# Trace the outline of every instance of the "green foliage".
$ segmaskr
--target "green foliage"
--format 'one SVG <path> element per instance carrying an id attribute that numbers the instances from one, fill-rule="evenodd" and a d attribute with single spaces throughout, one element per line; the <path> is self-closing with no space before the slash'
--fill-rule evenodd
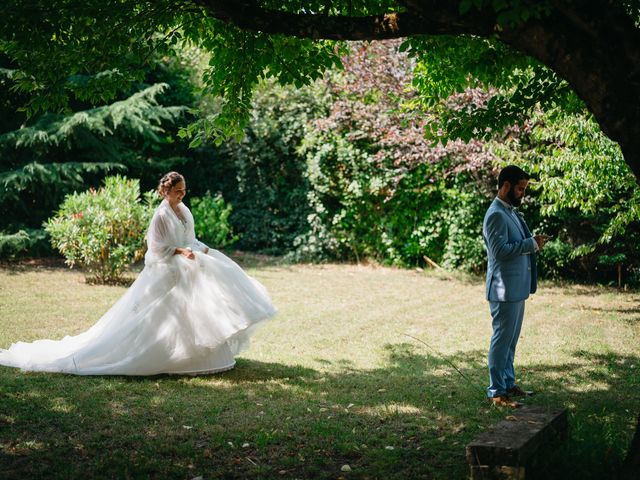
<path id="1" fill-rule="evenodd" d="M 27 2 L 8 0 L 2 3 L 0 30 L 0 50 L 8 56 L 16 67 L 14 78 L 16 90 L 30 94 L 25 107 L 29 115 L 51 111 L 65 110 L 76 99 L 98 105 L 110 102 L 129 89 L 132 81 L 141 81 L 144 77 L 144 64 L 154 55 L 168 52 L 176 33 L 171 30 L 179 22 L 182 8 L 175 9 L 175 2 L 160 0 L 148 5 L 132 0 L 92 0 L 77 2 L 64 0 L 52 2 L 39 1 Z"/>
<path id="2" fill-rule="evenodd" d="M 376 169 L 369 154 L 348 141 L 344 137 L 328 132 L 320 132 L 316 134 L 311 133 L 306 137 L 302 152 L 306 154 L 308 167 L 306 174 L 310 185 L 309 201 L 314 211 L 310 218 L 311 230 L 304 240 L 298 239 L 298 244 L 307 243 L 301 250 L 307 256 L 314 254 L 320 257 L 347 258 L 359 259 L 367 257 L 376 258 L 382 250 L 380 245 L 381 211 L 384 184 L 380 175 L 375 174 Z"/>
<path id="3" fill-rule="evenodd" d="M 322 76 L 324 71 L 340 64 L 340 56 L 345 48 L 333 42 L 308 40 L 241 30 L 207 15 L 191 1 L 162 0 L 151 2 L 128 0 L 90 0 L 79 3 L 73 1 L 31 2 L 27 5 L 20 1 L 6 0 L 0 10 L 0 53 L 9 56 L 15 68 L 14 78 L 16 91 L 34 93 L 26 101 L 24 107 L 29 115 L 65 110 L 75 98 L 96 105 L 112 101 L 145 77 L 145 64 L 154 57 L 171 56 L 185 45 L 195 44 L 210 52 L 209 66 L 201 75 L 204 93 L 220 99 L 220 108 L 193 119 L 193 123 L 181 133 L 191 139 L 192 146 L 200 146 L 205 139 L 215 138 L 219 146 L 227 138 L 239 139 L 250 118 L 252 92 L 262 79 L 274 78 L 281 84 L 305 85 Z M 362 11 L 385 11 L 384 2 L 375 1 L 372 7 L 363 2 L 350 4 Z M 274 9 L 313 9 L 309 4 L 295 6 L 297 2 L 276 2 Z"/>
<path id="4" fill-rule="evenodd" d="M 260 251 L 272 254 L 284 254 L 291 250 L 295 238 L 306 230 L 310 208 L 307 200 L 308 182 L 304 174 L 306 168 L 304 157 L 296 151 L 310 126 L 313 118 L 325 114 L 328 107 L 326 89 L 320 84 L 298 90 L 291 87 L 282 87 L 272 80 L 268 80 L 257 90 L 250 123 L 242 140 L 227 143 L 197 163 L 193 162 L 186 166 L 185 172 L 192 190 L 195 181 L 202 190 L 220 191 L 225 199 L 233 205 L 230 221 L 235 231 L 242 233 L 237 245 L 242 250 Z"/>
<path id="5" fill-rule="evenodd" d="M 153 191 L 145 195 L 145 202 L 141 202 L 139 180 L 130 180 L 120 176 L 106 178 L 101 189 L 67 195 L 55 217 L 46 222 L 45 228 L 51 239 L 52 245 L 59 250 L 71 267 L 78 265 L 86 271 L 87 280 L 98 283 L 112 283 L 120 280 L 125 269 L 143 256 L 145 247 L 144 236 L 153 212 Z"/>
<path id="6" fill-rule="evenodd" d="M 93 103 L 78 110 L 86 111 L 131 90 L 131 80 L 145 78 L 141 65 L 156 54 L 174 59 L 197 43 L 210 52 L 208 59 L 195 59 L 203 93 L 197 100 L 187 86 L 175 104 L 195 106 L 201 113 L 181 134 L 199 148 L 182 170 L 198 193 L 220 191 L 233 206 L 229 220 L 241 235 L 240 248 L 282 253 L 295 248 L 301 258 L 369 258 L 397 264 L 421 264 L 426 256 L 449 268 L 482 269 L 483 259 L 479 231 L 483 209 L 494 194 L 495 167 L 516 162 L 537 175 L 526 216 L 534 228 L 556 234 L 556 243 L 540 259 L 549 275 L 574 275 L 578 271 L 607 275 L 617 259 L 623 259 L 628 274 L 637 269 L 637 237 L 640 196 L 616 146 L 606 141 L 567 84 L 547 68 L 491 38 L 437 36 L 410 38 L 402 47 L 412 59 L 392 57 L 359 44 L 352 45 L 353 55 L 362 55 L 359 66 L 344 56 L 346 45 L 334 42 L 319 42 L 241 30 L 205 15 L 191 2 L 90 1 L 75 9 L 74 2 L 35 3 L 26 11 L 22 2 L 7 2 L 10 11 L 0 29 L 0 50 L 11 61 L 0 77 L 3 83 L 26 97 L 16 101 L 32 114 L 85 100 Z M 168 118 L 153 124 L 151 130 L 132 144 L 125 141 L 137 135 L 133 125 L 107 130 L 75 115 L 75 126 L 92 129 L 97 140 L 122 136 L 127 147 L 114 155 L 94 155 L 93 142 L 72 143 L 85 136 L 74 133 L 45 147 L 41 146 L 59 130 L 28 130 L 47 118 L 54 125 L 51 114 L 16 123 L 10 131 L 25 123 L 28 140 L 22 140 L 23 157 L 3 164 L 2 171 L 13 175 L 7 185 L 7 205 L 30 206 L 1 228 L 9 234 L 34 225 L 19 222 L 28 215 L 41 217 L 61 195 L 83 183 L 94 183 L 111 170 L 129 173 L 150 183 L 151 172 L 185 160 L 172 135 L 153 130 L 172 122 Z M 394 1 L 261 1 L 256 4 L 282 12 L 320 12 L 326 15 L 365 15 L 399 10 Z M 489 6 L 496 12 L 497 30 L 549 14 L 550 1 L 472 0 L 459 3 L 461 15 L 473 15 L 478 8 Z M 120 28 L 112 36 L 99 27 L 106 24 Z M 376 66 L 378 56 L 387 62 L 387 74 Z M 631 13 L 637 17 L 637 2 L 624 2 Z M 206 140 L 216 136 L 220 148 L 207 147 Z M 308 86 L 295 92 L 281 85 Z M 405 80 L 413 74 L 412 91 Z"/>
<path id="7" fill-rule="evenodd" d="M 484 154 L 482 144 L 465 145 L 455 141 L 446 148 L 430 146 L 421 133 L 420 120 L 399 114 L 398 102 L 407 99 L 407 84 L 410 78 L 411 61 L 396 51 L 398 41 L 376 45 L 357 45 L 352 55 L 344 61 L 345 73 L 331 77 L 333 106 L 326 116 L 318 118 L 305 137 L 299 152 L 306 156 L 306 174 L 309 184 L 308 200 L 313 212 L 309 216 L 309 230 L 297 238 L 295 256 L 304 259 L 337 258 L 359 260 L 366 258 L 401 265 L 422 265 L 431 260 L 450 268 L 461 268 L 476 272 L 482 269 L 485 261 L 480 230 L 486 204 L 486 185 L 475 178 L 486 178 L 492 168 L 491 157 Z"/>
<path id="8" fill-rule="evenodd" d="M 470 88 L 497 85 L 509 85 L 514 79 L 510 76 L 515 69 L 526 69 L 533 61 L 518 54 L 505 45 L 490 39 L 447 36 L 431 37 L 427 35 L 405 39 L 399 50 L 404 51 L 417 60 L 413 78 L 413 85 L 421 95 L 416 100 L 427 109 L 432 108 L 456 93 L 461 93 Z"/>
<path id="9" fill-rule="evenodd" d="M 405 174 L 397 187 L 388 207 L 389 214 L 386 220 L 383 241 L 386 247 L 385 251 L 391 263 L 399 265 L 422 265 L 425 261 L 425 257 L 436 262 L 440 262 L 443 256 L 447 235 L 446 224 L 443 220 L 442 213 L 446 206 L 444 186 L 435 178 L 436 172 L 433 165 L 421 164 Z"/>
<path id="10" fill-rule="evenodd" d="M 596 278 L 612 275 L 612 258 L 623 259 L 626 274 L 631 277 L 638 267 L 638 237 L 640 190 L 617 145 L 604 136 L 584 105 L 563 81 L 545 67 L 512 51 L 494 40 L 455 37 L 407 39 L 403 46 L 416 60 L 413 83 L 417 95 L 403 103 L 407 112 L 423 112 L 427 119 L 426 134 L 432 141 L 446 143 L 460 139 L 467 142 L 482 139 L 491 143 L 491 151 L 502 165 L 514 163 L 533 173 L 537 180 L 531 184 L 533 194 L 528 206 L 528 217 L 535 228 L 557 235 L 557 239 L 541 257 L 541 271 L 549 275 Z M 518 21 L 517 11 L 526 11 L 529 5 L 522 2 L 491 2 L 494 10 L 515 13 L 511 21 Z M 479 7 L 489 2 L 466 2 L 466 7 Z"/>
<path id="11" fill-rule="evenodd" d="M 522 129 L 513 131 L 509 139 L 493 143 L 493 151 L 507 163 L 519 162 L 538 179 L 530 185 L 536 196 L 536 206 L 540 211 L 542 229 L 557 236 L 556 242 L 549 245 L 554 252 L 543 252 L 542 258 L 547 264 L 543 270 L 555 275 L 584 276 L 586 271 L 591 278 L 598 269 L 598 276 L 613 276 L 617 262 L 625 266 L 625 274 L 631 276 L 640 266 L 640 234 L 640 188 L 622 155 L 619 146 L 604 136 L 593 119 L 585 113 L 570 114 L 560 109 L 552 109 L 546 112 L 536 111 Z M 582 273 L 574 271 L 576 264 L 581 265 Z"/>
<path id="12" fill-rule="evenodd" d="M 538 254 L 538 271 L 540 276 L 546 278 L 559 279 L 565 277 L 570 277 L 570 267 L 573 260 L 574 247 L 570 244 L 560 239 L 553 239 L 545 245 L 544 249 Z"/>
<path id="13" fill-rule="evenodd" d="M 0 53 L 10 58 L 15 91 L 36 93 L 25 98 L 24 107 L 29 114 L 63 110 L 77 99 L 96 105 L 111 101 L 144 78 L 145 63 L 155 56 L 171 56 L 186 45 L 199 45 L 210 53 L 209 67 L 200 72 L 204 91 L 220 101 L 216 112 L 204 111 L 181 134 L 197 147 L 213 137 L 219 146 L 227 138 L 240 138 L 250 121 L 252 91 L 266 78 L 272 78 L 282 85 L 308 86 L 330 69 L 341 66 L 340 56 L 346 52 L 345 44 L 333 41 L 301 39 L 263 32 L 278 30 L 277 21 L 260 27 L 261 14 L 315 15 L 308 25 L 336 22 L 334 37 L 353 34 L 341 21 L 349 18 L 356 22 L 369 15 L 395 13 L 411 16 L 426 15 L 429 7 L 395 0 L 253 1 L 231 14 L 226 3 L 162 0 L 152 2 L 131 0 L 69 0 L 33 1 L 5 0 L 0 11 Z M 437 33 L 458 32 L 479 9 L 494 23 L 495 37 L 483 40 L 473 36 L 418 36 L 408 39 L 405 46 L 418 60 L 416 85 L 426 104 L 439 105 L 429 131 L 433 139 L 444 141 L 502 130 L 515 118 L 528 113 L 538 102 L 544 108 L 559 102 L 566 102 L 569 86 L 550 71 L 524 55 L 512 51 L 496 40 L 503 29 L 552 16 L 563 5 L 549 0 L 462 0 L 452 5 L 433 7 L 433 16 L 441 26 Z M 491 100 L 463 110 L 461 115 L 449 115 L 442 105 L 454 91 L 461 92 L 468 88 L 494 89 Z M 637 0 L 621 0 L 612 4 L 612 9 L 622 5 L 635 22 L 639 20 Z M 386 28 L 380 28 L 380 36 L 390 34 Z M 427 33 L 432 22 L 424 22 Z"/>
<path id="14" fill-rule="evenodd" d="M 272 78 L 278 81 L 281 85 L 292 84 L 299 88 L 321 77 L 322 72 L 335 66 L 340 66 L 340 53 L 345 53 L 344 49 L 334 47 L 334 42 L 315 42 L 310 40 L 279 36 L 272 36 L 261 33 L 242 31 L 214 20 L 210 20 L 202 27 L 215 30 L 219 35 L 202 38 L 202 31 L 191 31 L 191 40 L 203 45 L 211 54 L 208 68 L 202 76 L 206 94 L 223 99 L 221 108 L 213 114 L 206 115 L 183 131 L 183 136 L 191 137 L 191 146 L 200 146 L 205 139 L 214 138 L 217 145 L 221 145 L 223 140 L 229 138 L 241 139 L 245 128 L 249 125 L 252 99 L 254 90 L 261 80 Z M 234 49 L 226 48 L 230 44 L 236 45 Z M 242 51 L 243 55 L 238 55 L 238 50 Z"/>
<path id="15" fill-rule="evenodd" d="M 397 58 L 390 43 L 387 50 L 378 45 L 356 46 L 351 57 L 342 59 L 346 68 L 311 87 L 297 91 L 267 83 L 259 93 L 245 140 L 225 146 L 213 164 L 219 169 L 200 176 L 219 179 L 218 187 L 235 207 L 230 218 L 236 230 L 243 233 L 241 248 L 290 254 L 299 260 L 368 259 L 401 265 L 424 265 L 426 256 L 446 268 L 482 272 L 486 261 L 480 230 L 484 213 L 495 192 L 495 177 L 498 166 L 516 162 L 535 175 L 525 209 L 528 221 L 534 230 L 557 235 L 539 259 L 542 275 L 592 279 L 609 278 L 614 267 L 602 261 L 624 252 L 626 274 L 630 279 L 636 267 L 635 213 L 635 183 L 616 145 L 606 139 L 589 117 L 557 107 L 549 110 L 533 109 L 530 118 L 518 117 L 525 123 L 508 126 L 505 136 L 489 135 L 492 143 L 449 141 L 447 147 L 433 146 L 421 136 L 416 117 L 399 113 L 398 104 L 417 100 L 397 82 L 412 63 Z M 457 105 L 473 102 L 475 96 L 463 93 Z M 622 249 L 624 235 L 630 241 Z M 615 231 L 611 242 L 606 236 Z"/>
<path id="16" fill-rule="evenodd" d="M 0 228 L 10 235 L 19 231 L 30 231 L 28 242 L 22 245 L 27 248 L 23 253 L 34 254 L 45 246 L 43 232 L 37 233 L 37 229 L 60 203 L 65 194 L 88 185 L 97 185 L 105 175 L 116 172 L 127 173 L 134 176 L 159 177 L 160 173 L 184 161 L 171 140 L 170 129 L 183 119 L 187 107 L 173 105 L 165 106 L 158 103 L 169 85 L 158 83 L 141 90 L 120 101 L 66 115 L 48 113 L 34 118 L 22 125 L 7 124 L 8 131 L 0 135 L 0 208 L 6 213 L 0 221 Z M 16 99 L 9 98 L 8 103 L 15 105 Z M 11 81 L 4 86 L 11 89 Z"/>
<path id="17" fill-rule="evenodd" d="M 426 264 L 427 258 L 447 268 L 481 272 L 486 261 L 481 234 L 482 219 L 488 203 L 481 188 L 466 174 L 451 175 L 447 180 L 434 180 L 443 176 L 443 164 L 420 164 L 405 172 L 400 183 L 395 184 L 397 172 L 392 164 L 376 162 L 365 151 L 355 148 L 340 137 L 330 134 L 313 144 L 306 144 L 309 166 L 308 174 L 311 188 L 309 198 L 314 211 L 310 218 L 310 231 L 298 239 L 298 256 L 302 258 L 338 258 L 359 260 L 367 258 L 380 262 L 407 266 Z"/>
<path id="18" fill-rule="evenodd" d="M 450 140 L 461 139 L 467 142 L 473 139 L 489 140 L 500 134 L 513 125 L 520 123 L 539 108 L 546 109 L 560 105 L 569 113 L 583 110 L 584 106 L 572 92 L 567 84 L 547 68 L 530 58 L 524 57 L 503 44 L 491 39 L 452 37 L 417 37 L 406 40 L 402 48 L 417 60 L 412 84 L 418 94 L 404 105 L 408 111 L 417 110 L 427 115 L 428 121 L 426 132 L 428 139 L 446 144 Z"/>
<path id="19" fill-rule="evenodd" d="M 457 174 L 452 180 L 453 185 L 445 190 L 445 194 L 440 223 L 446 235 L 442 260 L 442 266 L 451 270 L 459 269 L 476 273 L 483 273 L 486 262 L 486 254 L 482 237 L 482 223 L 489 201 L 483 194 L 482 190 L 474 183 L 468 174 Z M 490 174 L 490 171 L 481 171 L 473 173 Z"/>
<path id="20" fill-rule="evenodd" d="M 0 258 L 13 259 L 26 253 L 35 254 L 46 253 L 50 253 L 49 249 L 43 249 L 43 245 L 46 245 L 47 236 L 42 229 L 25 229 L 12 233 L 0 232 Z"/>
<path id="21" fill-rule="evenodd" d="M 231 204 L 227 204 L 224 200 L 221 194 L 213 196 L 208 192 L 202 197 L 195 197 L 191 199 L 191 208 L 195 221 L 195 229 L 196 237 L 211 248 L 221 249 L 230 245 L 237 241 L 239 237 L 233 234 L 229 219 L 232 209 Z"/>

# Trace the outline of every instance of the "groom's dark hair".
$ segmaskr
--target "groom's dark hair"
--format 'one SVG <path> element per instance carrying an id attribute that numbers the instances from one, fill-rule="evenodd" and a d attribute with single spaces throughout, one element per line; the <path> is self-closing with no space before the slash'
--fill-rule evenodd
<path id="1" fill-rule="evenodd" d="M 517 184 L 521 180 L 530 180 L 530 175 L 519 167 L 514 165 L 510 165 L 505 167 L 500 171 L 498 179 L 498 188 L 501 188 L 503 184 L 508 181 L 512 187 Z"/>

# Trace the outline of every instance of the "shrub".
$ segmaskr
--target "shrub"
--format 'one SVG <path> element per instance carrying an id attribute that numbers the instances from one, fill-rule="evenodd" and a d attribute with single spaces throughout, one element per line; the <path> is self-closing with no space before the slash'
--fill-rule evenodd
<path id="1" fill-rule="evenodd" d="M 203 242 L 212 248 L 223 248 L 237 241 L 239 237 L 233 235 L 232 228 L 229 222 L 229 217 L 232 211 L 232 205 L 225 202 L 221 194 L 212 196 L 208 190 L 202 198 L 195 197 L 191 199 L 192 214 L 194 215 L 196 237 Z"/>
<path id="2" fill-rule="evenodd" d="M 245 136 L 240 142 L 228 142 L 215 162 L 207 161 L 219 167 L 225 166 L 229 169 L 207 177 L 207 182 L 211 178 L 217 178 L 226 183 L 215 186 L 234 207 L 230 220 L 236 231 L 243 232 L 237 246 L 242 249 L 278 255 L 291 251 L 296 237 L 308 229 L 307 217 L 311 212 L 307 199 L 308 185 L 305 175 L 305 158 L 297 151 L 313 118 L 324 113 L 327 101 L 322 84 L 317 84 L 298 90 L 292 87 L 282 87 L 268 80 L 255 94 L 253 120 L 245 132 Z"/>
<path id="3" fill-rule="evenodd" d="M 564 276 L 569 276 L 565 270 L 573 260 L 572 253 L 574 249 L 570 244 L 565 242 L 560 239 L 554 239 L 546 244 L 545 248 L 538 254 L 538 271 L 540 276 L 553 279 L 558 279 Z"/>
<path id="4" fill-rule="evenodd" d="M 45 223 L 45 230 L 50 234 L 52 245 L 60 251 L 71 267 L 78 265 L 84 269 L 88 281 L 98 283 L 112 283 L 121 281 L 124 270 L 134 262 L 143 257 L 145 246 L 145 235 L 153 210 L 153 192 L 146 194 L 144 204 L 140 198 L 139 181 L 119 176 L 105 178 L 103 187 L 96 191 L 92 189 L 84 192 L 67 195 L 56 215 Z"/>
<path id="5" fill-rule="evenodd" d="M 0 231 L 0 258 L 5 259 L 14 259 L 26 253 L 33 256 L 52 254 L 50 245 L 49 247 L 48 237 L 43 229 L 33 229 L 25 228 L 13 233 L 5 232 Z"/>

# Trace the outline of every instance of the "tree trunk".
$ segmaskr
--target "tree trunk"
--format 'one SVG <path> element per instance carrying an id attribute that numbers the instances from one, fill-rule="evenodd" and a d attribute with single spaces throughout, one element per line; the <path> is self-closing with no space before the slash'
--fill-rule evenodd
<path id="1" fill-rule="evenodd" d="M 585 0 L 573 2 L 556 1 L 554 10 L 549 16 L 522 24 L 498 34 L 499 38 L 519 51 L 537 59 L 570 83 L 576 93 L 581 97 L 600 125 L 605 134 L 620 145 L 626 162 L 640 183 L 640 85 L 640 30 L 619 3 L 602 0 Z"/>
<path id="2" fill-rule="evenodd" d="M 637 424 L 636 431 L 629 448 L 625 462 L 625 471 L 629 479 L 640 477 L 640 416 L 639 414 Z"/>

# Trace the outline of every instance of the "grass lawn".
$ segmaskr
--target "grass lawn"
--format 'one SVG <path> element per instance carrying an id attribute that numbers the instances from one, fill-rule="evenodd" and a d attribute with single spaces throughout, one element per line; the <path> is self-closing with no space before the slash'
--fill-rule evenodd
<path id="1" fill-rule="evenodd" d="M 256 333 L 251 349 L 241 355 L 236 369 L 219 375 L 196 377 L 81 377 L 59 374 L 25 373 L 0 366 L 0 478 L 227 478 L 464 479 L 468 474 L 463 448 L 474 436 L 510 413 L 488 405 L 484 398 L 487 375 L 485 360 L 491 328 L 482 279 L 472 280 L 407 270 L 350 265 L 286 266 L 243 257 L 239 260 L 268 288 L 281 313 Z M 590 286 L 542 284 L 539 293 L 529 300 L 515 365 L 521 386 L 540 392 L 526 403 L 552 408 L 567 407 L 570 413 L 571 437 L 557 453 L 558 460 L 543 478 L 609 478 L 624 456 L 640 407 L 640 294 Z M 91 326 L 123 293 L 126 287 L 85 285 L 82 274 L 61 267 L 5 266 L 0 271 L 0 349 L 14 342 L 76 334 Z M 458 375 L 451 361 L 468 379 Z M 406 335 L 422 339 L 428 347 Z"/>

